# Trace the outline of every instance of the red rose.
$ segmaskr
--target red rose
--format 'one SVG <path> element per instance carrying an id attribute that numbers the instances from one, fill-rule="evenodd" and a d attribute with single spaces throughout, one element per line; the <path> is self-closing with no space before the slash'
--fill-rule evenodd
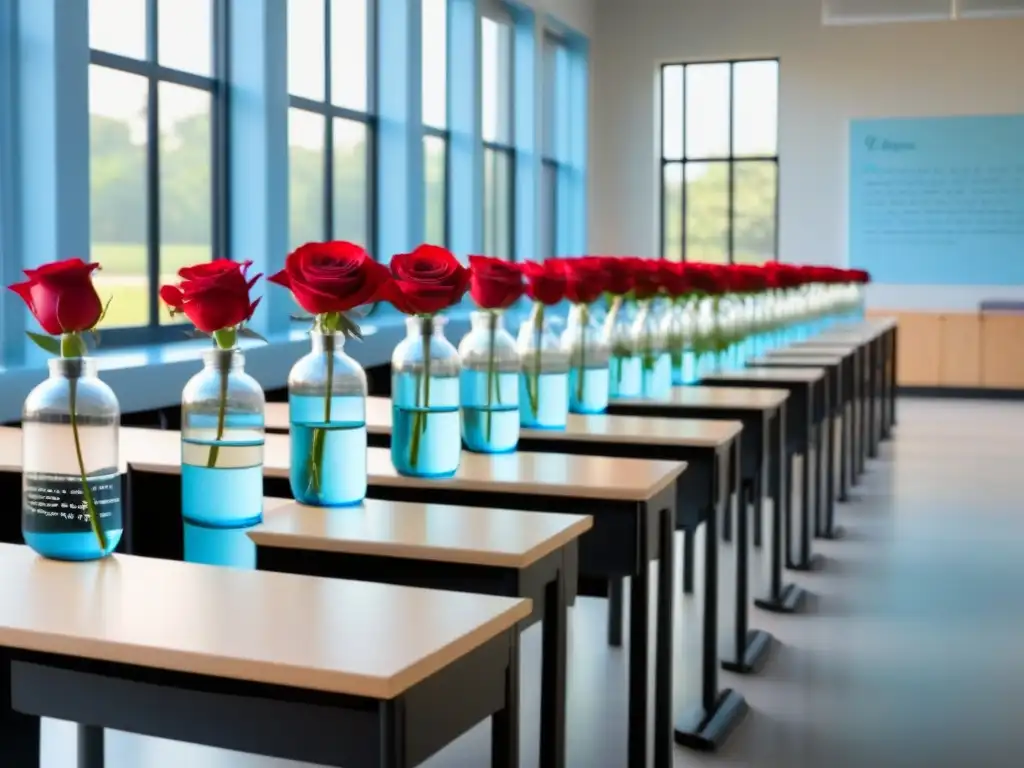
<path id="1" fill-rule="evenodd" d="M 870 274 L 868 271 L 859 269 L 848 270 L 850 281 L 861 284 L 866 284 L 870 282 Z"/>
<path id="2" fill-rule="evenodd" d="M 403 314 L 433 314 L 459 302 L 467 291 L 470 281 L 470 270 L 460 264 L 453 254 L 444 248 L 425 244 L 406 254 L 397 254 L 392 258 L 390 267 L 394 280 L 391 286 L 389 301 Z"/>
<path id="3" fill-rule="evenodd" d="M 647 300 L 656 296 L 662 288 L 660 260 L 635 258 L 631 259 L 634 272 L 634 295 L 637 300 Z"/>
<path id="4" fill-rule="evenodd" d="M 754 265 L 730 265 L 729 270 L 729 285 L 732 290 L 739 293 L 756 293 L 765 289 L 765 281 L 762 268 Z"/>
<path id="5" fill-rule="evenodd" d="M 705 263 L 691 263 L 689 267 L 692 283 L 695 289 L 703 293 L 714 296 L 726 293 L 728 288 L 725 268 L 721 265 Z"/>
<path id="6" fill-rule="evenodd" d="M 526 281 L 526 295 L 532 300 L 547 306 L 552 306 L 557 304 L 565 298 L 567 285 L 567 276 L 565 267 L 561 260 L 550 258 L 541 263 L 525 262 L 522 266 L 522 271 Z"/>
<path id="7" fill-rule="evenodd" d="M 236 327 L 250 319 L 260 300 L 250 302 L 249 291 L 263 274 L 258 274 L 247 281 L 246 272 L 253 262 L 247 261 L 239 263 L 228 259 L 218 259 L 181 269 L 177 272 L 181 282 L 176 285 L 163 285 L 160 290 L 160 297 L 170 308 L 173 314 L 183 312 L 199 331 L 210 333 Z"/>
<path id="8" fill-rule="evenodd" d="M 517 265 L 500 259 L 471 255 L 469 259 L 471 276 L 470 291 L 472 298 L 481 309 L 489 310 L 506 309 L 518 300 L 524 293 L 523 274 Z"/>
<path id="9" fill-rule="evenodd" d="M 388 268 L 372 259 L 363 248 L 350 242 L 337 241 L 320 243 L 307 243 L 288 255 L 284 269 L 268 278 L 269 282 L 283 286 L 291 291 L 297 303 L 306 311 L 314 315 L 346 312 L 355 308 L 378 300 L 391 278 Z"/>
<path id="10" fill-rule="evenodd" d="M 590 304 L 597 300 L 607 288 L 608 276 L 602 259 L 597 257 L 560 258 L 566 272 L 566 297 L 570 302 L 580 304 Z"/>
<path id="11" fill-rule="evenodd" d="M 66 260 L 45 264 L 36 269 L 24 270 L 28 281 L 8 286 L 20 296 L 46 332 L 52 335 L 75 333 L 92 329 L 103 314 L 102 304 L 91 280 L 91 273 L 101 266 L 97 263 L 87 264 L 77 257 Z"/>
<path id="12" fill-rule="evenodd" d="M 673 298 L 685 296 L 694 290 L 688 269 L 689 265 L 685 262 L 676 262 L 664 260 L 659 260 L 660 280 L 667 294 Z"/>
<path id="13" fill-rule="evenodd" d="M 600 259 L 607 275 L 607 283 L 605 291 L 615 296 L 626 296 L 634 289 L 638 259 L 618 257 L 596 257 Z"/>

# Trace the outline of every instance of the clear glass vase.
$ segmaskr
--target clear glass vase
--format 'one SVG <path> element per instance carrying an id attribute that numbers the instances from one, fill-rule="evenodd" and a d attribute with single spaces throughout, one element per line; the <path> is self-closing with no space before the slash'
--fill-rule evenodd
<path id="1" fill-rule="evenodd" d="M 632 328 L 633 320 L 632 308 L 620 297 L 616 297 L 605 319 L 603 333 L 605 342 L 610 351 L 610 370 L 609 393 L 611 398 L 640 397 L 642 389 L 642 369 L 641 360 L 636 352 Z"/>
<path id="2" fill-rule="evenodd" d="M 392 358 L 392 407 L 393 415 L 391 454 L 394 467 L 400 474 L 421 477 L 448 477 L 454 475 L 459 465 L 461 450 L 459 399 L 459 378 L 461 363 L 457 350 L 444 335 L 445 318 L 414 316 L 406 319 L 407 336 L 395 348 Z"/>
<path id="3" fill-rule="evenodd" d="M 293 366 L 288 378 L 291 446 L 290 481 L 292 493 L 296 500 L 307 505 L 332 507 L 357 504 L 365 498 L 367 486 L 367 437 L 365 420 L 367 385 L 364 369 L 343 351 L 344 334 L 313 331 L 311 335 L 312 350 Z"/>
<path id="4" fill-rule="evenodd" d="M 633 323 L 632 330 L 634 341 L 634 347 L 641 362 L 641 396 L 647 398 L 661 398 L 667 396 L 671 388 L 671 359 L 662 323 L 657 319 L 653 300 L 639 301 L 639 310 Z"/>
<path id="5" fill-rule="evenodd" d="M 260 385 L 244 371 L 244 356 L 239 350 L 214 348 L 203 352 L 204 368 L 186 383 L 182 396 L 182 512 L 187 522 L 214 528 L 235 528 L 253 525 L 261 520 L 263 504 L 263 469 L 265 397 Z"/>
<path id="6" fill-rule="evenodd" d="M 119 404 L 112 390 L 98 378 L 95 360 L 87 358 L 56 358 L 49 361 L 50 376 L 30 392 L 24 403 L 22 417 L 23 472 L 22 477 L 22 530 L 25 543 L 42 556 L 55 559 L 83 561 L 106 557 L 117 547 L 123 532 L 121 491 L 122 485 L 118 453 Z M 96 514 L 98 532 L 91 523 L 90 506 Z"/>
<path id="7" fill-rule="evenodd" d="M 502 314 L 498 311 L 476 311 L 471 314 L 471 330 L 461 341 L 458 350 L 461 361 L 460 386 L 460 401 L 462 420 L 462 440 L 468 450 L 483 453 L 500 453 L 514 451 L 519 440 L 519 358 L 515 340 L 504 326 Z"/>
<path id="8" fill-rule="evenodd" d="M 569 353 L 563 349 L 560 340 L 552 330 L 543 305 L 535 304 L 529 317 L 520 328 L 517 343 L 521 367 L 519 401 L 521 427 L 533 429 L 564 429 L 567 423 L 569 404 Z"/>
<path id="9" fill-rule="evenodd" d="M 588 414 L 602 413 L 607 409 L 609 397 L 609 349 L 603 338 L 600 326 L 594 321 L 589 306 L 582 304 L 576 304 L 570 309 L 567 326 L 561 337 L 562 348 L 570 355 L 569 392 L 569 411 L 573 413 Z"/>
<path id="10" fill-rule="evenodd" d="M 680 386 L 693 383 L 693 367 L 692 340 L 694 319 L 690 305 L 681 300 L 671 306 L 662 321 L 661 327 L 669 353 L 671 373 L 670 377 L 672 386 Z"/>

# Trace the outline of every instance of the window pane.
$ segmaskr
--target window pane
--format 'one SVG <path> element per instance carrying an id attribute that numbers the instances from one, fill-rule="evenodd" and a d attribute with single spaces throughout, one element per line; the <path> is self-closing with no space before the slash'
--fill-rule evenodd
<path id="1" fill-rule="evenodd" d="M 88 10 L 89 16 L 89 43 L 92 48 L 119 54 L 137 59 L 146 59 L 146 0 L 89 0 Z"/>
<path id="2" fill-rule="evenodd" d="M 512 127 L 512 116 L 511 81 L 512 77 L 511 48 L 511 31 L 508 25 L 484 17 L 481 21 L 482 43 L 482 69 L 481 76 L 482 86 L 483 140 L 506 144 L 511 143 Z"/>
<path id="3" fill-rule="evenodd" d="M 685 165 L 686 221 L 686 257 L 688 261 L 728 263 L 728 164 L 724 162 L 693 162 Z"/>
<path id="4" fill-rule="evenodd" d="M 325 40 L 325 0 L 287 0 L 288 12 L 288 89 L 291 94 L 321 101 L 325 100 L 325 73 L 326 69 Z"/>
<path id="5" fill-rule="evenodd" d="M 90 137 L 90 181 L 91 261 L 101 263 L 103 268 L 94 274 L 94 282 L 103 301 L 114 297 L 101 327 L 147 325 L 149 309 L 147 240 L 146 134 L 147 81 L 141 77 L 91 65 L 89 71 Z"/>
<path id="6" fill-rule="evenodd" d="M 556 207 L 557 171 L 555 165 L 548 163 L 544 163 L 542 169 L 540 222 L 541 250 L 538 261 L 557 255 L 557 243 L 556 230 L 557 214 Z"/>
<path id="7" fill-rule="evenodd" d="M 484 243 L 486 255 L 509 260 L 513 259 L 512 246 L 512 209 L 511 160 L 509 153 L 497 150 L 485 149 L 484 158 Z"/>
<path id="8" fill-rule="evenodd" d="M 423 123 L 430 126 L 442 128 L 446 126 L 447 26 L 447 0 L 422 0 L 422 107 Z"/>
<path id="9" fill-rule="evenodd" d="M 373 246 L 368 241 L 368 221 L 367 204 L 369 199 L 367 155 L 367 127 L 362 123 L 336 117 L 333 127 L 333 158 L 334 162 L 333 177 L 334 226 L 333 239 L 352 241 L 370 250 Z"/>
<path id="10" fill-rule="evenodd" d="M 737 162 L 734 167 L 734 261 L 738 263 L 762 263 L 776 258 L 776 247 L 777 163 L 770 161 Z"/>
<path id="11" fill-rule="evenodd" d="M 211 0 L 159 0 L 158 15 L 158 52 L 160 65 L 208 76 L 212 75 L 212 51 L 213 41 L 212 32 L 213 12 Z"/>
<path id="12" fill-rule="evenodd" d="M 542 115 L 542 150 L 545 157 L 552 157 L 555 150 L 555 123 L 556 119 L 555 108 L 556 79 L 557 67 L 556 62 L 557 42 L 545 34 L 543 41 L 543 61 L 542 84 L 543 92 Z"/>
<path id="13" fill-rule="evenodd" d="M 727 157 L 729 153 L 729 86 L 730 64 L 703 64 L 686 66 L 686 153 L 689 158 Z"/>
<path id="14" fill-rule="evenodd" d="M 326 235 L 324 228 L 324 145 L 326 118 L 317 114 L 296 109 L 289 109 L 289 193 L 290 229 L 289 242 L 293 249 L 306 242 L 325 240 Z"/>
<path id="15" fill-rule="evenodd" d="M 178 270 L 182 267 L 212 259 L 211 126 L 211 93 L 162 81 L 158 92 L 160 123 L 160 258 L 160 284 L 173 280 Z M 172 321 L 166 306 L 160 302 L 160 323 L 185 322 L 183 315 Z"/>
<path id="16" fill-rule="evenodd" d="M 662 156 L 667 159 L 681 159 L 683 155 L 683 132 L 684 128 L 683 111 L 683 74 L 684 68 L 680 65 L 674 65 L 663 68 L 662 85 Z"/>
<path id="17" fill-rule="evenodd" d="M 331 100 L 334 104 L 363 112 L 368 109 L 368 45 L 367 0 L 331 0 Z"/>
<path id="18" fill-rule="evenodd" d="M 734 114 L 733 119 L 733 155 L 738 156 L 769 156 L 777 154 L 777 121 L 778 65 L 776 61 L 741 62 L 735 65 L 733 77 Z"/>
<path id="19" fill-rule="evenodd" d="M 446 243 L 446 191 L 445 184 L 446 144 L 444 140 L 435 136 L 424 136 L 425 223 L 425 242 L 441 246 Z"/>
<path id="20" fill-rule="evenodd" d="M 663 166 L 663 213 L 662 217 L 663 235 L 663 258 L 674 261 L 681 261 L 683 257 L 682 224 L 683 165 L 679 163 L 671 163 Z"/>

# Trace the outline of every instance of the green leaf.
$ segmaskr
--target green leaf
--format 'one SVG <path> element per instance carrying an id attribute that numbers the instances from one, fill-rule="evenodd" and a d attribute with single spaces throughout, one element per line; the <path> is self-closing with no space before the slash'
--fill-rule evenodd
<path id="1" fill-rule="evenodd" d="M 363 337 L 361 331 L 354 321 L 345 314 L 340 314 L 338 325 L 343 334 L 348 338 L 354 338 L 362 341 Z"/>
<path id="2" fill-rule="evenodd" d="M 31 341 L 45 351 L 55 355 L 60 356 L 61 352 L 61 345 L 59 340 L 50 336 L 27 331 L 26 334 Z"/>
<path id="3" fill-rule="evenodd" d="M 103 321 L 107 314 L 111 303 L 114 296 L 110 296 L 106 302 L 98 319 L 92 328 L 88 330 L 92 331 Z"/>
<path id="4" fill-rule="evenodd" d="M 242 337 L 261 341 L 264 343 L 269 343 L 267 339 L 257 332 L 247 327 L 240 327 L 238 330 L 238 335 Z"/>

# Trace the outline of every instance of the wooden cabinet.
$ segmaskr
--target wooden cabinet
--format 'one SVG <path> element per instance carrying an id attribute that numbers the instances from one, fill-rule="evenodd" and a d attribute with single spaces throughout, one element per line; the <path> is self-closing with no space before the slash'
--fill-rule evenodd
<path id="1" fill-rule="evenodd" d="M 1024 315 L 989 313 L 985 313 L 981 316 L 981 382 L 983 387 L 1007 389 L 1024 389 Z"/>
<path id="2" fill-rule="evenodd" d="M 900 312 L 887 314 L 897 316 L 899 337 L 898 350 L 898 384 L 904 386 L 938 386 L 940 381 L 940 357 L 942 333 L 942 316 L 937 313 Z"/>
<path id="3" fill-rule="evenodd" d="M 982 385 L 982 317 L 976 313 L 950 313 L 942 315 L 940 338 L 940 358 L 939 385 L 947 387 L 978 387 Z"/>

